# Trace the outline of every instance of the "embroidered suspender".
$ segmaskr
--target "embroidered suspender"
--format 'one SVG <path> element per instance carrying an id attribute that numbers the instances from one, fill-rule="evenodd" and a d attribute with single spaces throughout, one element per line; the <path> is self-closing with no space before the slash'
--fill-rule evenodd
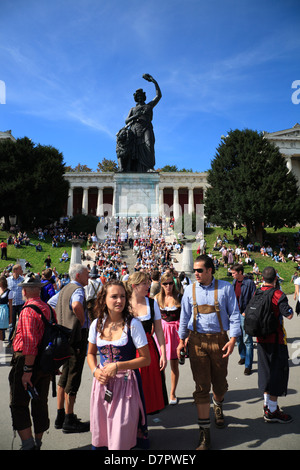
<path id="1" fill-rule="evenodd" d="M 196 326 L 196 321 L 197 315 L 198 313 L 203 314 L 207 314 L 216 312 L 218 319 L 221 331 L 221 333 L 224 333 L 224 331 L 220 313 L 220 311 L 218 299 L 218 281 L 219 280 L 215 279 L 214 292 L 214 305 L 205 304 L 201 305 L 197 305 L 196 298 L 196 283 L 193 283 L 193 289 L 192 287 L 193 293 L 193 331 L 195 332 L 197 331 Z"/>

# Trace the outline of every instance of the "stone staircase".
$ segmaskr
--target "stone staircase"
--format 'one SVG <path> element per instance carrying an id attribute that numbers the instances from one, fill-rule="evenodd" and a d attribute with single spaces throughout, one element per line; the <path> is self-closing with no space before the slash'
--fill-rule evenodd
<path id="1" fill-rule="evenodd" d="M 128 243 L 124 244 L 125 249 L 122 252 L 122 260 L 126 262 L 129 270 L 129 274 L 132 274 L 134 271 L 134 266 L 136 262 L 136 257 L 132 249 L 130 249 Z M 187 248 L 183 248 L 185 249 L 180 253 L 173 251 L 171 257 L 174 267 L 179 274 L 183 269 L 184 250 Z M 86 256 L 90 258 L 81 262 L 86 266 L 90 264 L 91 268 L 95 259 L 95 252 L 89 250 L 85 250 Z M 173 243 L 175 236 L 172 232 L 171 234 L 166 237 L 166 242 L 170 242 Z"/>
<path id="2" fill-rule="evenodd" d="M 125 261 L 127 265 L 129 270 L 129 274 L 132 274 L 134 271 L 134 266 L 136 262 L 136 257 L 133 253 L 133 250 L 129 248 L 128 244 L 125 244 L 125 248 L 122 252 L 122 261 Z M 84 260 L 83 259 L 82 264 L 86 266 L 89 264 L 92 267 L 95 260 L 95 252 L 90 250 L 85 250 L 85 254 L 89 259 Z"/>

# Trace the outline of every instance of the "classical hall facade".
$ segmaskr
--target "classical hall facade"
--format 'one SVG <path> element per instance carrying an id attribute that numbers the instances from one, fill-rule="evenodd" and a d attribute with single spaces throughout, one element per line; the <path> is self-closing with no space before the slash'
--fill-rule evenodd
<path id="1" fill-rule="evenodd" d="M 167 215 L 177 218 L 180 214 L 198 212 L 203 210 L 203 203 L 207 182 L 207 173 L 169 172 L 145 173 L 143 182 L 135 173 L 126 174 L 126 182 L 122 174 L 115 173 L 102 173 L 98 172 L 86 173 L 78 173 L 70 172 L 65 174 L 65 178 L 69 181 L 70 185 L 66 214 L 69 218 L 80 213 L 98 216 L 108 215 L 112 216 L 123 215 Z M 300 126 L 297 122 L 292 128 L 271 133 L 263 132 L 264 137 L 276 145 L 286 160 L 288 169 L 294 172 L 300 187 Z M 121 200 L 125 200 L 125 210 L 122 206 Z M 144 213 L 140 209 L 140 205 L 145 207 Z M 133 213 L 136 207 L 137 214 Z M 126 208 L 130 211 L 126 214 Z"/>

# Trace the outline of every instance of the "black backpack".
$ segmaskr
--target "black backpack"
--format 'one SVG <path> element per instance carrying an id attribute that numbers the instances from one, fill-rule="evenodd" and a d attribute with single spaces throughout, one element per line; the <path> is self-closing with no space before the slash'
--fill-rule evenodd
<path id="1" fill-rule="evenodd" d="M 277 331 L 278 322 L 273 311 L 272 306 L 272 299 L 275 288 L 272 288 L 264 291 L 260 289 L 258 289 L 250 300 L 246 307 L 245 312 L 244 328 L 246 333 L 251 336 L 260 337 L 265 337 Z"/>
<path id="2" fill-rule="evenodd" d="M 50 373 L 53 377 L 53 396 L 56 396 L 55 387 L 55 377 L 57 370 L 71 357 L 71 347 L 69 342 L 71 333 L 71 330 L 61 325 L 57 324 L 53 310 L 49 304 L 51 312 L 50 320 L 48 321 L 39 307 L 33 304 L 29 304 L 25 306 L 31 308 L 41 315 L 45 328 L 42 340 L 39 346 L 39 351 L 36 360 L 37 368 L 45 373 Z"/>

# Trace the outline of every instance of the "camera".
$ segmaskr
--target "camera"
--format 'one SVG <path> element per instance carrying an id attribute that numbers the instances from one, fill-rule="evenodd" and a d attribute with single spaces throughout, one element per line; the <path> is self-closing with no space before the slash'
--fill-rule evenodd
<path id="1" fill-rule="evenodd" d="M 29 395 L 32 400 L 38 400 L 39 398 L 39 396 L 37 390 L 33 387 L 28 384 L 27 385 L 27 391 Z"/>
<path id="2" fill-rule="evenodd" d="M 186 354 L 184 349 L 181 349 L 180 353 L 179 364 L 183 365 L 185 362 L 185 358 Z"/>
<path id="3" fill-rule="evenodd" d="M 111 403 L 113 394 L 110 390 L 107 389 L 105 393 L 104 400 L 108 402 L 109 403 Z"/>

